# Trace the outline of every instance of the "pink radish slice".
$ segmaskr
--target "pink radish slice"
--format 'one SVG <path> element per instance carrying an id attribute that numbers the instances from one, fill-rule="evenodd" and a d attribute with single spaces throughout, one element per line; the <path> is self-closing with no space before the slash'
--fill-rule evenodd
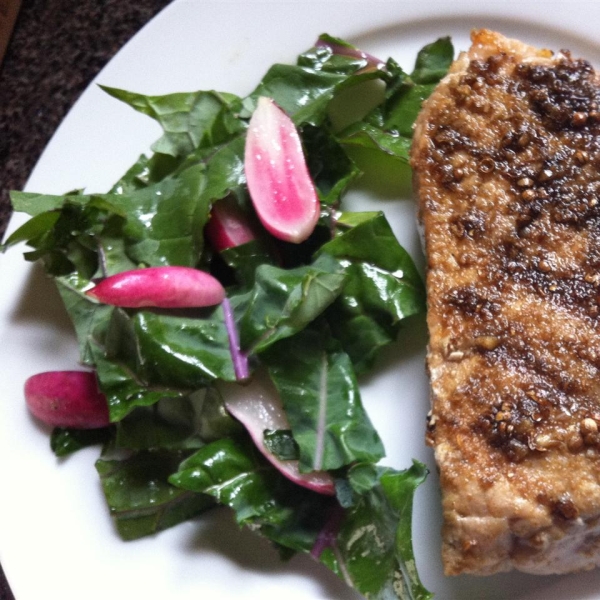
<path id="1" fill-rule="evenodd" d="M 26 403 L 31 413 L 40 420 L 51 426 L 84 429 L 93 429 L 107 426 L 110 422 L 107 401 L 104 395 L 99 391 L 95 374 L 91 372 L 81 371 L 51 371 L 37 374 L 29 378 L 25 384 L 25 395 Z"/>
<path id="2" fill-rule="evenodd" d="M 290 242 L 299 243 L 307 239 L 313 231 L 320 215 L 320 206 L 318 197 L 307 167 L 299 135 L 293 122 L 269 97 L 259 97 L 256 108 L 250 120 L 245 149 L 245 171 L 250 195 L 256 211 L 265 228 L 276 238 Z"/>
<path id="3" fill-rule="evenodd" d="M 205 307 L 219 304 L 226 295 L 219 281 L 207 273 L 193 268 L 173 266 L 152 267 L 124 272 L 106 278 L 85 293 L 105 304 L 131 308 L 148 307 L 171 308 Z"/>
<path id="4" fill-rule="evenodd" d="M 331 495 L 335 494 L 334 480 L 328 472 L 300 473 L 298 460 L 280 460 L 268 451 L 264 443 L 264 430 L 289 430 L 290 428 L 277 391 L 267 377 L 259 375 L 252 380 L 248 385 L 230 384 L 223 384 L 220 388 L 227 410 L 244 425 L 259 450 L 286 478 L 301 486 L 322 494 Z"/>
<path id="5" fill-rule="evenodd" d="M 214 249 L 219 252 L 229 248 L 236 247 L 256 239 L 256 235 L 249 222 L 247 217 L 231 198 L 225 198 L 216 202 L 213 206 L 210 213 L 210 219 L 206 226 L 205 231 L 207 238 Z"/>

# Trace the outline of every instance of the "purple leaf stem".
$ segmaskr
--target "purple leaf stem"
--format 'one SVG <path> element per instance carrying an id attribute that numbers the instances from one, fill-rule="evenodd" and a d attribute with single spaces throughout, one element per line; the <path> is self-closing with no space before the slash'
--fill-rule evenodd
<path id="1" fill-rule="evenodd" d="M 314 544 L 310 552 L 311 557 L 318 561 L 322 553 L 326 548 L 335 547 L 338 533 L 343 519 L 344 513 L 342 508 L 339 504 L 335 504 L 332 508 L 330 516 L 323 528 L 318 534 Z"/>
<path id="2" fill-rule="evenodd" d="M 234 367 L 234 371 L 237 379 L 242 380 L 248 379 L 250 374 L 249 372 L 248 359 L 247 355 L 241 351 L 240 347 L 239 336 L 237 330 L 233 313 L 229 299 L 225 298 L 222 302 L 226 328 L 228 333 L 230 351 Z"/>

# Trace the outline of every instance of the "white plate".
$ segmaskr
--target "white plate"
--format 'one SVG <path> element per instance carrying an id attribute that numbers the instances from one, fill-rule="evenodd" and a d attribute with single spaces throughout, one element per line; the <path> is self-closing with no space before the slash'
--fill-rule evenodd
<path id="1" fill-rule="evenodd" d="M 37 269 L 25 266 L 17 249 L 0 257 L 3 284 L 0 290 L 0 366 L 0 559 L 18 600 L 138 598 L 153 600 L 284 598 L 291 600 L 359 598 L 330 573 L 303 556 L 282 565 L 269 544 L 236 527 L 225 510 L 141 541 L 124 543 L 114 533 L 93 465 L 98 450 L 87 449 L 62 462 L 55 459 L 48 449 L 48 432 L 31 420 L 24 407 L 21 388 L 27 376 L 40 371 L 73 367 L 78 357 L 71 330 L 54 290 Z M 487 26 L 537 45 L 570 49 L 600 66 L 600 48 L 595 42 L 600 24 L 600 2 L 496 2 L 487 6 L 474 0 L 402 2 L 313 2 L 306 0 L 281 2 L 177 0 L 145 27 L 111 62 L 96 79 L 99 83 L 154 94 L 210 88 L 247 94 L 272 62 L 291 61 L 323 32 L 346 38 L 379 57 L 393 56 L 410 69 L 417 49 L 439 36 L 451 34 L 458 48 L 467 48 L 470 28 Z M 84 187 L 91 191 L 105 191 L 160 133 L 153 122 L 111 99 L 92 84 L 63 122 L 30 178 L 27 190 L 54 193 Z M 541 577 L 513 574 L 484 578 L 462 577 L 450 579 L 442 576 L 440 556 L 440 511 L 435 469 L 417 494 L 414 521 L 415 548 L 422 580 L 440 599 L 599 600 L 600 571 L 561 577 Z M 409 333 L 364 386 L 364 401 L 388 448 L 387 464 L 403 469 L 414 456 L 433 467 L 431 453 L 423 441 L 424 418 L 429 406 L 423 364 L 423 331 Z M 400 239 L 415 256 L 419 252 L 410 202 L 361 193 L 351 203 L 385 208 Z M 23 220 L 15 217 L 11 229 Z"/>

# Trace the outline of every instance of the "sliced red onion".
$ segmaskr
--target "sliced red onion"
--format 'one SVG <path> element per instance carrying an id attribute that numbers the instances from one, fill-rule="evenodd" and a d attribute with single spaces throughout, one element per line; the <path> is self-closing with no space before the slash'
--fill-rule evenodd
<path id="1" fill-rule="evenodd" d="M 49 425 L 56 427 L 64 427 L 82 429 L 93 429 L 107 426 L 110 422 L 107 401 L 104 395 L 99 391 L 96 377 L 93 372 L 81 371 L 53 371 L 36 374 L 26 380 L 24 391 L 26 403 L 31 413 L 40 420 Z"/>
<path id="2" fill-rule="evenodd" d="M 260 374 L 247 385 L 231 384 L 224 384 L 220 388 L 227 410 L 244 425 L 260 452 L 286 477 L 295 483 L 301 486 L 322 494 L 335 495 L 335 487 L 333 477 L 327 472 L 300 473 L 298 460 L 281 460 L 268 451 L 264 443 L 264 430 L 289 430 L 290 426 L 284 411 L 278 394 L 274 386 L 266 376 Z"/>
<path id="3" fill-rule="evenodd" d="M 173 266 L 164 266 L 139 269 L 123 272 L 106 278 L 85 293 L 105 304 L 131 308 L 148 307 L 171 308 L 185 308 L 213 306 L 221 303 L 225 295 L 223 287 L 219 281 L 206 272 L 187 267 Z"/>
<path id="4" fill-rule="evenodd" d="M 250 195 L 257 214 L 263 225 L 274 237 L 288 242 L 299 243 L 307 239 L 313 231 L 320 215 L 320 204 L 316 190 L 308 170 L 299 134 L 292 120 L 268 97 L 259 97 L 256 108 L 250 120 L 245 149 L 245 171 Z"/>

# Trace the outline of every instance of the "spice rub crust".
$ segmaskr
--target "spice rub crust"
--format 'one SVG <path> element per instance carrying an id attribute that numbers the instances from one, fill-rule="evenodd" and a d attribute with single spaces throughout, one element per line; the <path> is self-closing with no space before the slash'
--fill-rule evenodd
<path id="1" fill-rule="evenodd" d="M 444 512 L 443 555 L 446 573 L 491 573 L 515 568 L 534 573 L 568 572 L 600 565 L 600 204 L 600 80 L 589 63 L 564 51 L 554 55 L 486 30 L 473 32 L 471 49 L 457 58 L 449 73 L 425 104 L 417 122 L 412 152 L 412 163 L 427 254 L 428 321 L 430 340 L 427 362 L 431 379 L 432 403 L 427 439 L 434 448 L 441 479 Z"/>

